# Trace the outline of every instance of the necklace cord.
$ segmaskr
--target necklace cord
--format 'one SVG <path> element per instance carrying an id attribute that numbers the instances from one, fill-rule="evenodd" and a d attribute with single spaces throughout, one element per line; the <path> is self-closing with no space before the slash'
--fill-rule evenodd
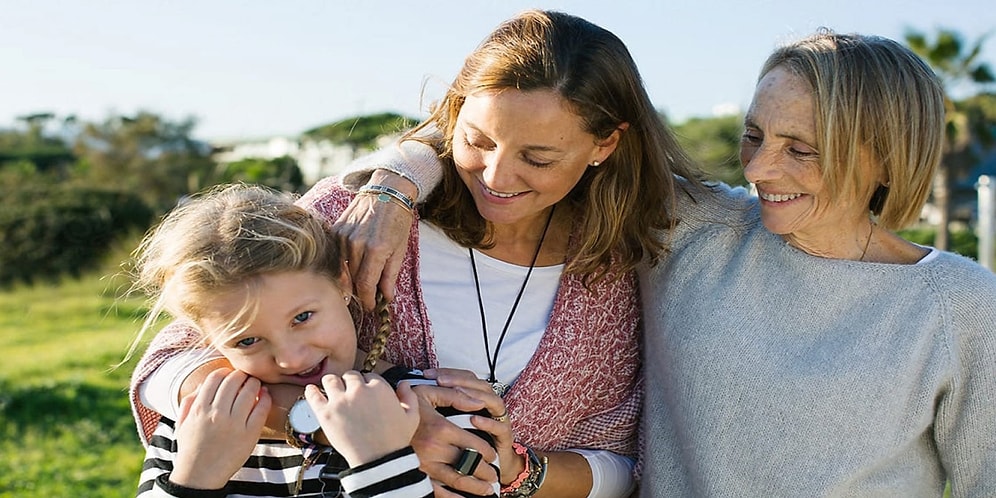
<path id="1" fill-rule="evenodd" d="M 481 318 L 485 349 L 489 370 L 488 382 L 493 384 L 497 382 L 495 371 L 499 352 L 508 330 L 512 319 L 537 261 L 554 213 L 555 204 L 551 209 L 539 242 L 527 272 L 509 313 L 497 342 L 493 358 L 490 349 L 485 312 L 473 248 L 469 248 L 470 260 L 474 278 Z"/>
<path id="2" fill-rule="evenodd" d="M 870 222 L 870 227 L 868 237 L 865 243 L 860 257 L 858 261 L 863 262 L 867 252 L 870 245 L 870 242 L 872 238 L 875 226 L 875 222 Z"/>

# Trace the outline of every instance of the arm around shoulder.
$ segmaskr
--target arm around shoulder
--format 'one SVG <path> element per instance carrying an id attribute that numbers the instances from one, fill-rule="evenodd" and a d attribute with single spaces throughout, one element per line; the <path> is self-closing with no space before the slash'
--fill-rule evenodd
<path id="1" fill-rule="evenodd" d="M 442 165 L 435 150 L 430 146 L 415 140 L 404 140 L 390 145 L 371 154 L 358 158 L 345 168 L 341 174 L 343 185 L 352 190 L 356 190 L 369 182 L 374 172 L 379 169 L 390 171 L 414 184 L 418 191 L 415 202 L 422 202 L 433 188 L 441 182 L 442 174 Z"/>

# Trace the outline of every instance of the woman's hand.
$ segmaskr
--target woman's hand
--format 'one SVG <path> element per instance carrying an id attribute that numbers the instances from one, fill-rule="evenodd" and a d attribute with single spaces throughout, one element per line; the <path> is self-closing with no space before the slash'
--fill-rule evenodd
<path id="1" fill-rule="evenodd" d="M 322 378 L 325 395 L 314 385 L 305 386 L 305 397 L 314 411 L 329 442 L 344 457 L 352 468 L 377 459 L 409 445 L 419 423 L 418 398 L 408 385 L 400 385 L 396 393 L 386 381 L 377 374 L 348 371 L 341 376 L 330 374 Z"/>
<path id="2" fill-rule="evenodd" d="M 492 466 L 484 463 L 496 461 L 497 454 L 488 442 L 474 434 L 455 424 L 436 411 L 439 407 L 451 407 L 459 411 L 472 412 L 478 411 L 485 407 L 483 402 L 456 389 L 427 385 L 419 385 L 414 388 L 420 402 L 420 425 L 412 440 L 412 444 L 421 462 L 421 468 L 433 481 L 435 496 L 444 498 L 461 496 L 443 488 L 443 486 L 478 495 L 489 495 L 494 492 L 493 485 L 498 481 L 498 476 Z M 457 473 L 453 466 L 465 448 L 473 448 L 481 454 L 482 462 L 470 476 Z"/>
<path id="3" fill-rule="evenodd" d="M 423 372 L 427 378 L 434 378 L 440 386 L 449 387 L 464 393 L 471 398 L 481 400 L 492 417 L 476 416 L 472 417 L 471 421 L 476 428 L 488 432 L 494 437 L 495 445 L 499 458 L 499 467 L 503 476 L 501 480 L 504 485 L 512 481 L 524 468 L 524 459 L 515 453 L 512 444 L 514 440 L 510 417 L 503 401 L 493 390 L 490 383 L 476 377 L 473 372 L 459 369 L 440 368 L 427 370 Z"/>
<path id="4" fill-rule="evenodd" d="M 195 393 L 185 396 L 181 401 L 176 433 L 178 452 L 170 480 L 177 484 L 191 488 L 210 490 L 222 488 L 248 459 L 259 438 L 271 404 L 271 399 L 266 388 L 256 379 L 240 371 L 228 369 L 218 369 L 207 375 Z"/>
<path id="5" fill-rule="evenodd" d="M 396 281 L 405 256 L 412 223 L 412 214 L 393 202 L 379 202 L 375 196 L 357 195 L 332 227 L 332 231 L 340 235 L 346 243 L 350 273 L 357 297 L 364 309 L 370 311 L 374 309 L 378 287 L 389 302 L 393 300 Z M 370 179 L 369 184 L 385 185 L 403 192 L 413 199 L 417 198 L 417 189 L 414 184 L 398 175 L 386 170 L 375 170 Z"/>

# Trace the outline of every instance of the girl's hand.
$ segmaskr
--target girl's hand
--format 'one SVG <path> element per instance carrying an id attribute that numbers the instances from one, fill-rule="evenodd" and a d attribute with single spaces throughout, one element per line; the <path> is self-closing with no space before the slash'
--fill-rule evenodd
<path id="1" fill-rule="evenodd" d="M 305 397 L 316 415 L 326 436 L 333 447 L 342 454 L 352 468 L 377 459 L 399 449 L 409 446 L 419 422 L 418 399 L 409 386 L 401 385 L 396 393 L 386 381 L 377 374 L 348 371 L 341 376 L 330 374 L 322 378 L 325 395 L 314 385 L 305 386 Z"/>
<path id="2" fill-rule="evenodd" d="M 208 374 L 196 392 L 184 397 L 181 402 L 176 431 L 178 452 L 170 478 L 173 483 L 192 488 L 209 490 L 222 488 L 244 464 L 258 441 L 271 404 L 271 399 L 265 387 L 256 379 L 240 371 L 222 368 Z"/>

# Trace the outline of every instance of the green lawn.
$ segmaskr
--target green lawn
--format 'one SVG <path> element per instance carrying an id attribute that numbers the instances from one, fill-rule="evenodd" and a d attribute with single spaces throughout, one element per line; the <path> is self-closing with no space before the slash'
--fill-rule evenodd
<path id="1" fill-rule="evenodd" d="M 140 301 L 119 299 L 125 279 L 87 276 L 77 280 L 67 280 L 58 284 L 39 284 L 0 290 L 0 498 L 63 497 L 126 497 L 134 495 L 143 455 L 128 406 L 127 385 L 133 361 L 114 370 L 110 367 L 121 361 L 137 328 Z"/>

